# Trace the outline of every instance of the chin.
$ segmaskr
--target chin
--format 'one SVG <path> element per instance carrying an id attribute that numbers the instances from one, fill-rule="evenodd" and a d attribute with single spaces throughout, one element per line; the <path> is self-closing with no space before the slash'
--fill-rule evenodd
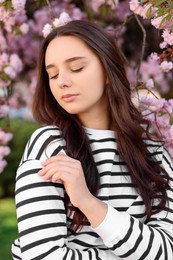
<path id="1" fill-rule="evenodd" d="M 64 107 L 64 109 L 68 114 L 75 115 L 79 113 L 79 110 L 73 109 L 65 109 Z"/>

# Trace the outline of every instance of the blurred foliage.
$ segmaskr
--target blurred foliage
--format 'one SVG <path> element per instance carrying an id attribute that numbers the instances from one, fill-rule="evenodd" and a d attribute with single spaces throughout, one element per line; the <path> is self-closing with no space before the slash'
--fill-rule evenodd
<path id="1" fill-rule="evenodd" d="M 35 123 L 30 121 L 26 121 L 21 119 L 11 119 L 10 122 L 10 129 L 13 134 L 13 138 L 11 142 L 10 143 L 11 152 L 9 156 L 7 157 L 6 158 L 8 164 L 7 165 L 3 172 L 3 173 L 0 174 L 0 196 L 1 198 L 8 197 L 14 197 L 14 193 L 15 179 L 16 171 L 23 153 L 26 144 L 32 133 L 38 126 L 39 125 Z M 0 122 L 1 124 L 0 128 L 1 127 L 7 122 L 3 121 L 3 120 Z M 5 260 L 1 258 L 0 258 L 0 259 Z"/>
<path id="2" fill-rule="evenodd" d="M 17 222 L 15 208 L 15 204 L 13 199 L 7 198 L 9 199 L 1 199 L 0 204 L 0 259 L 3 260 L 10 260 L 12 259 L 11 252 L 11 247 L 12 243 L 17 237 Z"/>

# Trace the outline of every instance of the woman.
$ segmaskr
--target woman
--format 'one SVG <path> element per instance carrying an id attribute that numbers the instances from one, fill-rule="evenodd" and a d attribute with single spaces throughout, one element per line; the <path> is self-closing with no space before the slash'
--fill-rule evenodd
<path id="1" fill-rule="evenodd" d="M 125 74 L 124 66 L 118 49 L 113 39 L 100 27 L 90 22 L 84 21 L 72 21 L 53 30 L 42 43 L 38 65 L 38 80 L 33 105 L 33 113 L 37 121 L 45 125 L 34 132 L 26 147 L 24 154 L 17 172 L 16 185 L 16 203 L 19 233 L 19 239 L 13 243 L 13 258 L 25 260 L 42 259 L 52 260 L 61 259 L 103 259 L 123 259 L 172 260 L 173 254 L 173 212 L 172 173 L 173 167 L 169 156 L 162 144 L 150 139 L 147 124 L 133 104 L 130 97 L 130 86 Z"/>

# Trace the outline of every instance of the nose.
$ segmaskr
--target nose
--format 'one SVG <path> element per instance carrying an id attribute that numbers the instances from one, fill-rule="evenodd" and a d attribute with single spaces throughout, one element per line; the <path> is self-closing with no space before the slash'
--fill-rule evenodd
<path id="1" fill-rule="evenodd" d="M 57 83 L 60 88 L 69 87 L 73 84 L 72 83 L 69 77 L 64 73 L 59 73 L 57 81 Z"/>

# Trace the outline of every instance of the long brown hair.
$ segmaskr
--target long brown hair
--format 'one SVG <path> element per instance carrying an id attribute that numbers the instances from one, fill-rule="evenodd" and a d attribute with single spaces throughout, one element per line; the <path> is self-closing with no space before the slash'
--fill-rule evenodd
<path id="1" fill-rule="evenodd" d="M 99 187 L 99 178 L 97 169 L 93 159 L 87 136 L 84 130 L 76 116 L 67 113 L 57 102 L 51 92 L 49 85 L 48 75 L 45 68 L 45 55 L 48 44 L 56 37 L 65 36 L 75 36 L 84 41 L 97 56 L 102 63 L 107 76 L 109 80 L 109 85 L 106 89 L 106 93 L 109 102 L 110 116 L 113 128 L 116 133 L 118 147 L 120 155 L 125 162 L 131 175 L 132 182 L 134 183 L 143 199 L 146 209 L 147 220 L 149 220 L 151 214 L 161 211 L 165 206 L 167 199 L 166 191 L 168 188 L 169 177 L 165 171 L 150 155 L 143 138 L 144 134 L 149 138 L 148 124 L 141 115 L 141 114 L 131 101 L 131 95 L 130 86 L 126 76 L 124 65 L 119 50 L 116 45 L 114 40 L 104 29 L 93 23 L 88 21 L 78 21 L 76 20 L 53 30 L 43 42 L 40 50 L 40 54 L 38 62 L 38 80 L 33 102 L 33 114 L 38 122 L 45 124 L 52 124 L 58 126 L 66 143 L 66 151 L 68 155 L 80 161 L 82 165 L 88 187 L 93 195 L 97 194 Z M 69 199 L 67 195 L 66 205 L 72 211 L 74 211 L 72 228 L 76 230 L 83 224 L 85 217 L 79 209 L 69 206 Z M 158 198 L 160 199 L 157 207 L 153 213 L 152 207 L 153 199 Z"/>

